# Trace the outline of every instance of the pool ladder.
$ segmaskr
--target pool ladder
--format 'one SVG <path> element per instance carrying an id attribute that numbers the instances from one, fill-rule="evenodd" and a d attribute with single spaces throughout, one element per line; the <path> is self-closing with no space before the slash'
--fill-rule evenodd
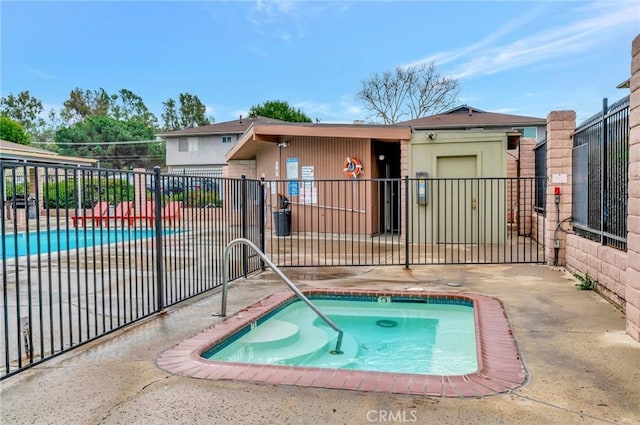
<path id="1" fill-rule="evenodd" d="M 253 249 L 268 266 L 289 286 L 291 290 L 319 316 L 329 326 L 338 333 L 337 343 L 335 349 L 329 352 L 332 354 L 344 354 L 341 350 L 343 335 L 343 331 L 303 294 L 279 268 L 251 241 L 245 238 L 238 238 L 231 241 L 226 247 L 224 253 L 222 302 L 220 316 L 226 317 L 226 311 L 229 276 L 229 256 L 230 250 L 233 246 L 241 244 L 245 245 Z"/>

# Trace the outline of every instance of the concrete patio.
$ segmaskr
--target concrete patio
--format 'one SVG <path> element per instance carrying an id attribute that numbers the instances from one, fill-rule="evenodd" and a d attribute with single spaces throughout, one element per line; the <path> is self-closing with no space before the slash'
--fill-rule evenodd
<path id="1" fill-rule="evenodd" d="M 168 374 L 155 365 L 159 353 L 221 320 L 213 314 L 220 311 L 220 291 L 206 295 L 169 309 L 164 315 L 144 321 L 0 382 L 1 408 L 0 422 L 4 424 L 274 424 L 452 423 L 514 423 L 535 424 L 640 423 L 640 345 L 625 334 L 624 315 L 594 292 L 577 290 L 573 277 L 559 269 L 533 265 L 466 266 L 376 267 L 308 269 L 283 269 L 302 288 L 352 287 L 378 289 L 422 289 L 428 291 L 468 292 L 495 297 L 502 300 L 529 375 L 529 380 L 524 386 L 508 394 L 472 399 L 422 397 L 350 391 L 194 379 Z M 270 293 L 289 290 L 272 272 L 265 272 L 231 284 L 228 309 L 230 315 Z"/>

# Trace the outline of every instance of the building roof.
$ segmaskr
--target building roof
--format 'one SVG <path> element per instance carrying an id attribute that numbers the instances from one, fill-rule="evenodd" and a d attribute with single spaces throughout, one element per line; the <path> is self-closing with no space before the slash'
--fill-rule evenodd
<path id="1" fill-rule="evenodd" d="M 409 140 L 411 136 L 410 127 L 405 125 L 344 124 L 306 123 L 274 122 L 270 123 L 257 122 L 255 125 L 251 126 L 230 151 L 226 155 L 226 160 L 253 159 L 261 147 L 268 143 L 281 143 L 285 137 L 350 138 L 355 138 L 386 141 L 392 141 Z"/>
<path id="2" fill-rule="evenodd" d="M 36 148 L 31 146 L 23 145 L 3 140 L 0 140 L 0 159 L 5 160 L 24 161 L 51 164 L 67 164 L 89 166 L 93 165 L 98 161 L 94 159 L 64 156 L 48 150 Z"/>
<path id="3" fill-rule="evenodd" d="M 528 125 L 546 125 L 546 119 L 534 117 L 488 112 L 466 105 L 462 105 L 439 114 L 415 119 L 402 122 L 397 124 L 409 125 L 414 128 L 457 128 L 462 129 L 492 127 L 502 127 L 507 126 L 514 127 Z"/>
<path id="4" fill-rule="evenodd" d="M 261 116 L 254 116 L 247 118 L 240 117 L 238 120 L 229 121 L 217 123 L 196 127 L 178 130 L 162 133 L 158 133 L 157 136 L 166 137 L 196 136 L 200 136 L 220 134 L 243 134 L 253 123 L 283 123 L 284 121 Z"/>

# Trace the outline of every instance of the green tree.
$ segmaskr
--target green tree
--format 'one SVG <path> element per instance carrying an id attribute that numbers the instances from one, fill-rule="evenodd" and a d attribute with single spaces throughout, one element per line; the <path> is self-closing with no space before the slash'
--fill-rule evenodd
<path id="1" fill-rule="evenodd" d="M 21 124 L 25 131 L 32 133 L 40 127 L 44 126 L 44 120 L 39 116 L 43 111 L 42 101 L 30 95 L 29 91 L 22 91 L 16 96 L 11 93 L 8 96 L 0 98 L 0 115 L 3 115 Z"/>
<path id="2" fill-rule="evenodd" d="M 11 119 L 6 116 L 2 115 L 0 118 L 0 139 L 3 140 L 21 144 L 24 145 L 29 145 L 29 135 L 25 131 L 22 125 L 17 121 Z"/>
<path id="3" fill-rule="evenodd" d="M 206 107 L 197 96 L 189 93 L 180 93 L 179 98 L 180 106 L 179 110 L 180 112 L 179 119 L 181 128 L 189 128 L 211 124 L 211 120 L 205 116 L 206 111 Z"/>
<path id="4" fill-rule="evenodd" d="M 102 88 L 93 91 L 89 90 L 83 90 L 79 88 L 75 88 L 70 93 L 69 98 L 64 103 L 64 108 L 61 113 L 64 119 L 70 122 L 77 122 L 92 116 L 108 116 L 118 95 L 110 95 Z"/>
<path id="5" fill-rule="evenodd" d="M 253 116 L 257 115 L 289 122 L 311 122 L 311 119 L 299 109 L 296 109 L 289 105 L 287 101 L 273 100 L 271 101 L 267 101 L 260 105 L 253 105 L 249 111 L 249 115 Z"/>
<path id="6" fill-rule="evenodd" d="M 55 144 L 55 137 L 56 131 L 64 126 L 64 122 L 58 113 L 53 109 L 51 109 L 48 114 L 48 118 L 44 123 L 44 125 L 38 128 L 35 132 L 31 133 L 31 142 L 39 144 L 41 148 L 57 152 L 57 147 Z"/>
<path id="7" fill-rule="evenodd" d="M 151 113 L 141 97 L 130 90 L 126 89 L 120 89 L 118 93 L 112 94 L 107 93 L 102 87 L 97 90 L 83 90 L 79 88 L 75 88 L 70 93 L 69 98 L 64 103 L 64 108 L 61 113 L 61 117 L 68 122 L 77 122 L 93 116 L 109 116 L 121 121 L 138 121 L 149 126 L 153 126 L 157 123 L 157 119 L 153 113 Z"/>
<path id="8" fill-rule="evenodd" d="M 157 118 L 149 110 L 140 96 L 127 89 L 121 89 L 112 104 L 110 115 L 116 119 L 124 121 L 132 120 L 141 122 L 147 125 L 152 126 L 156 124 Z"/>
<path id="9" fill-rule="evenodd" d="M 62 128 L 56 132 L 55 140 L 61 154 L 99 159 L 105 168 L 124 169 L 138 167 L 150 168 L 155 165 L 164 165 L 165 157 L 164 145 L 159 142 L 149 142 L 155 138 L 155 132 L 153 128 L 136 120 L 119 121 L 111 117 L 103 116 L 92 116 L 69 127 Z M 144 141 L 144 143 L 136 144 L 131 141 Z"/>
<path id="10" fill-rule="evenodd" d="M 456 101 L 458 90 L 458 80 L 454 78 L 442 77 L 436 72 L 434 64 L 394 68 L 396 69 L 392 71 L 386 71 L 381 74 L 376 73 L 369 79 L 362 81 L 362 87 L 356 97 L 363 102 L 365 108 L 371 112 L 373 117 L 379 118 L 386 124 L 392 124 L 404 119 L 413 119 L 440 112 L 450 107 Z"/>
<path id="11" fill-rule="evenodd" d="M 163 130 L 167 131 L 171 131 L 180 129 L 180 122 L 176 108 L 176 101 L 170 98 L 165 102 L 163 102 L 163 111 L 162 115 L 163 125 Z"/>

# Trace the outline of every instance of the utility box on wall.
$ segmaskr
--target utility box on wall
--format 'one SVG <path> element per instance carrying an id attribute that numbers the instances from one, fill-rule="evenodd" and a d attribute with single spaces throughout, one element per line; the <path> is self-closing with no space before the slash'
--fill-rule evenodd
<path id="1" fill-rule="evenodd" d="M 415 173 L 416 178 L 419 179 L 416 183 L 416 190 L 415 197 L 417 205 L 428 205 L 428 183 L 427 179 L 429 178 L 429 172 L 419 171 Z"/>

